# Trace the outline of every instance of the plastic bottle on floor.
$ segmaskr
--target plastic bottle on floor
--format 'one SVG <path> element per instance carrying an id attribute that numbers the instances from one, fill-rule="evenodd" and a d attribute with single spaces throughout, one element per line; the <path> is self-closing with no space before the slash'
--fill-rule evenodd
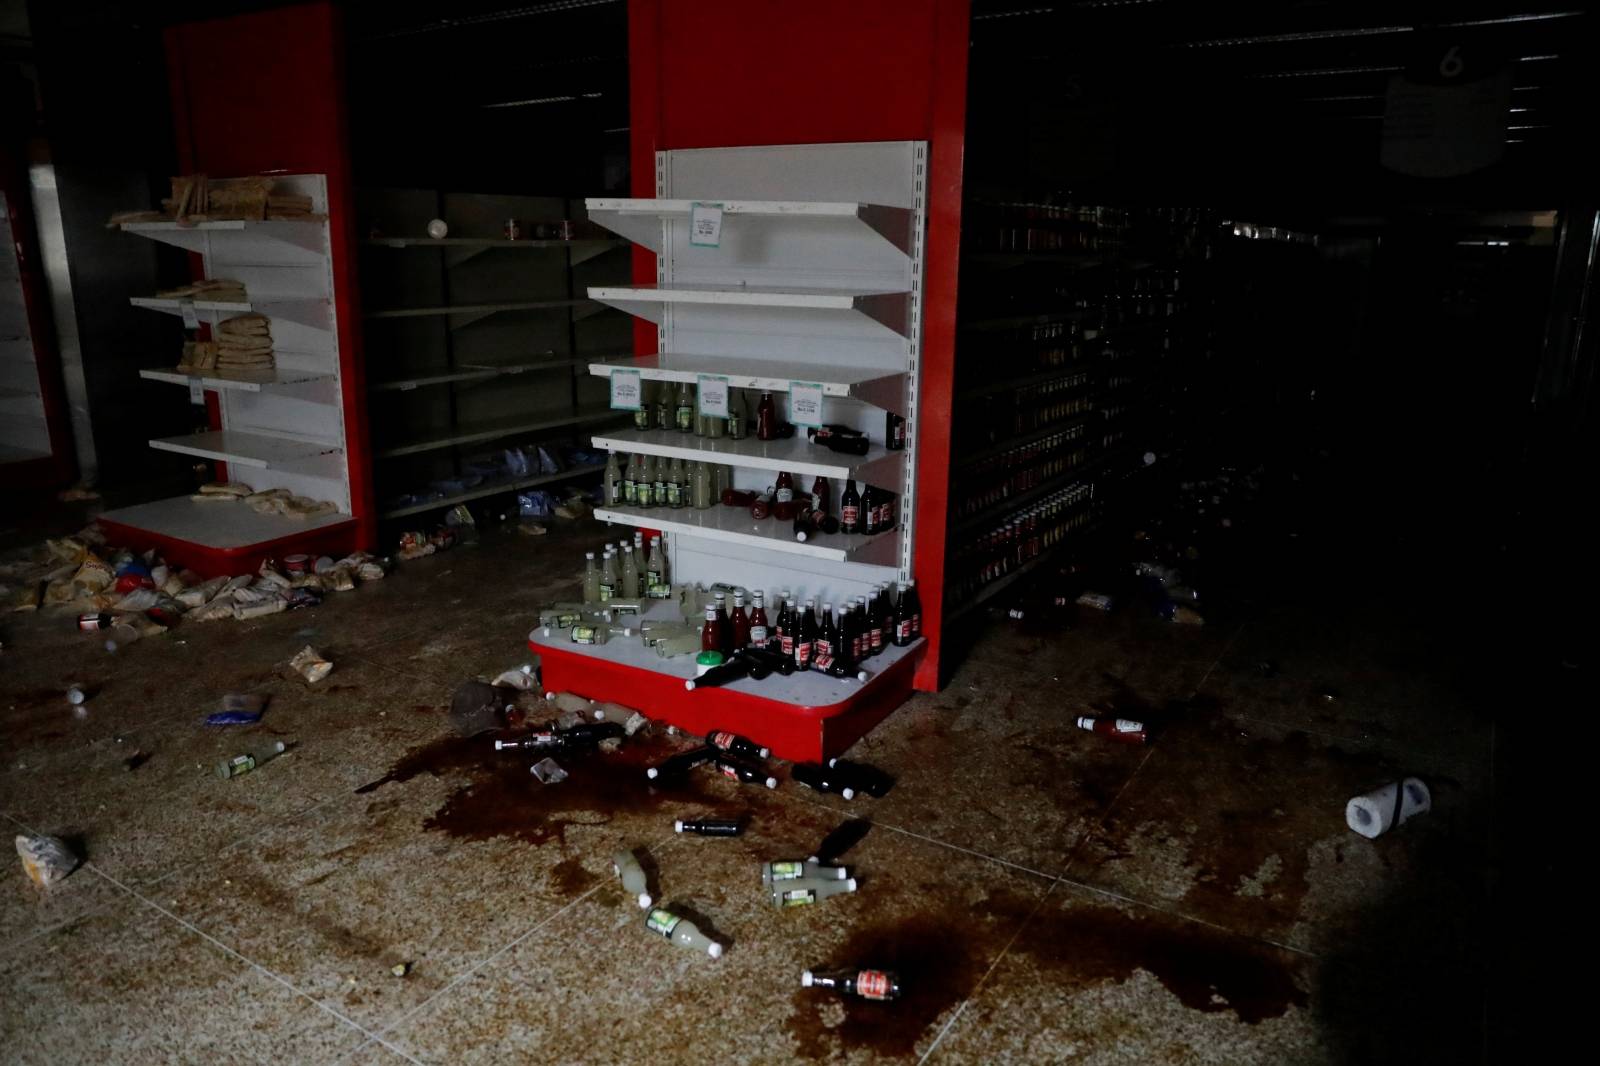
<path id="1" fill-rule="evenodd" d="M 814 905 L 834 895 L 855 892 L 858 884 L 855 878 L 840 879 L 805 879 L 775 883 L 770 894 L 773 905 L 782 908 Z"/>
<path id="2" fill-rule="evenodd" d="M 662 908 L 656 908 L 649 911 L 645 920 L 646 928 L 682 947 L 705 952 L 713 959 L 721 958 L 723 946 L 711 940 L 691 921 Z"/>
<path id="3" fill-rule="evenodd" d="M 635 898 L 640 908 L 649 908 L 653 900 L 647 891 L 647 879 L 644 871 L 633 852 L 625 849 L 615 852 L 612 862 L 614 874 L 619 877 L 625 891 Z"/>

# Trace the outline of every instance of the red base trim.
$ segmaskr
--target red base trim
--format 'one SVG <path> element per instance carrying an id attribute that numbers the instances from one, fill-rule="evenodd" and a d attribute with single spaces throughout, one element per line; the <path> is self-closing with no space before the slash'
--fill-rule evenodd
<path id="1" fill-rule="evenodd" d="M 256 572 L 264 560 L 300 553 L 314 556 L 329 555 L 337 558 L 356 550 L 358 539 L 358 523 L 354 520 L 317 528 L 301 534 L 234 548 L 221 548 L 177 538 L 103 518 L 97 522 L 112 545 L 128 547 L 141 552 L 154 548 L 169 565 L 191 569 L 204 577 L 229 576 Z"/>
<path id="2" fill-rule="evenodd" d="M 896 661 L 840 703 L 819 707 L 788 704 L 725 688 L 685 690 L 682 679 L 563 650 L 529 640 L 529 648 L 541 657 L 541 679 L 547 691 L 566 691 L 597 701 L 610 701 L 638 709 L 652 719 L 664 721 L 694 735 L 703 736 L 720 729 L 734 731 L 770 749 L 775 757 L 797 762 L 818 762 L 843 753 L 911 695 L 913 675 L 920 653 Z"/>

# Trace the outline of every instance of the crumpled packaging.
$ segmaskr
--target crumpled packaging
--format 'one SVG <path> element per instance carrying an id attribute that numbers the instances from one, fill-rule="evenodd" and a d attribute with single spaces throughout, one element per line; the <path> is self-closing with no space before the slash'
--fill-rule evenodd
<path id="1" fill-rule="evenodd" d="M 322 657 L 320 653 L 308 644 L 290 660 L 290 666 L 310 683 L 314 684 L 323 679 L 332 671 L 333 664 Z"/>
<path id="2" fill-rule="evenodd" d="M 58 838 L 46 835 L 18 835 L 15 839 L 15 845 L 26 873 L 35 884 L 47 888 L 67 877 L 81 862 L 64 841 Z"/>

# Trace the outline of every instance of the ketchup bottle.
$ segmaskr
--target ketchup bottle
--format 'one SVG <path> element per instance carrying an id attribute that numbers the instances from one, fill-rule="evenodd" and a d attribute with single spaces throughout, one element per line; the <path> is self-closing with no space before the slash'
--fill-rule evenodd
<path id="1" fill-rule="evenodd" d="M 764 604 L 764 593 L 758 590 L 753 593 L 754 602 L 749 621 L 749 645 L 754 647 L 763 648 L 767 647 L 771 632 L 767 615 Z"/>
<path id="2" fill-rule="evenodd" d="M 780 471 L 775 484 L 772 513 L 779 521 L 791 521 L 794 516 L 794 488 L 792 478 L 788 471 Z"/>
<path id="3" fill-rule="evenodd" d="M 743 595 L 736 592 L 731 620 L 731 639 L 733 651 L 745 648 L 750 642 L 751 619 L 745 608 Z"/>
<path id="4" fill-rule="evenodd" d="M 705 620 L 702 630 L 701 639 L 702 651 L 722 651 L 722 627 L 717 608 L 714 603 L 705 607 Z"/>
<path id="5" fill-rule="evenodd" d="M 820 475 L 816 478 L 811 491 L 813 500 L 812 509 L 816 514 L 818 522 L 831 512 L 831 492 L 830 487 L 826 479 Z"/>
<path id="6" fill-rule="evenodd" d="M 750 506 L 750 510 L 752 517 L 759 520 L 767 518 L 770 514 L 774 496 L 774 489 L 770 486 L 766 492 L 757 496 Z"/>

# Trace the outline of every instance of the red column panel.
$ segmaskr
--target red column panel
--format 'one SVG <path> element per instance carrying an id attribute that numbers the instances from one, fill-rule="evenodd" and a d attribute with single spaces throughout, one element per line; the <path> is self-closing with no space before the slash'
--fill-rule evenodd
<path id="1" fill-rule="evenodd" d="M 930 184 L 925 265 L 925 306 L 917 439 L 916 570 L 930 651 L 918 663 L 915 685 L 930 692 L 938 687 L 962 179 L 969 16 L 967 0 L 630 0 L 631 140 L 634 196 L 654 196 L 654 154 L 657 150 L 770 144 L 900 140 L 930 141 Z M 654 281 L 654 257 L 642 252 L 635 257 L 635 280 Z M 635 335 L 649 341 L 640 351 L 654 351 L 654 330 L 647 325 Z"/>

